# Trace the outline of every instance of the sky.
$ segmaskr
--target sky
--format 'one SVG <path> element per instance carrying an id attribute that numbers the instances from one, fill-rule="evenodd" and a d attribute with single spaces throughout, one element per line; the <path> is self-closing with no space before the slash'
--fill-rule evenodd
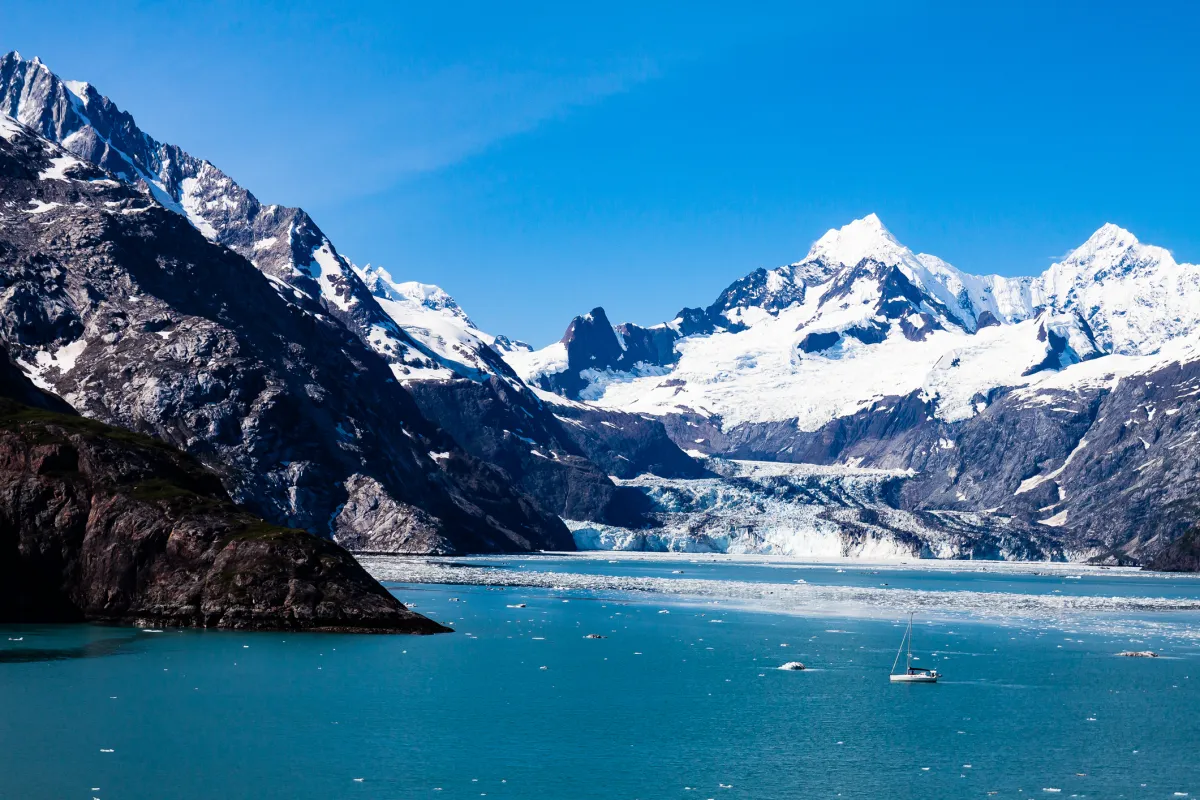
<path id="1" fill-rule="evenodd" d="M 560 337 L 572 316 L 602 305 L 614 321 L 660 323 L 685 306 L 707 306 L 726 285 L 754 269 L 795 262 L 825 230 L 874 211 L 901 242 L 974 273 L 1035 274 L 1110 221 L 1172 251 L 1178 261 L 1200 262 L 1200 4 L 1073 2 L 756 3 L 751 11 L 728 3 L 488 3 L 54 2 L 4 3 L 0 48 L 38 56 L 63 78 L 89 81 L 135 117 L 142 129 L 215 164 L 265 202 L 304 207 L 347 258 L 386 267 L 397 279 L 437 283 L 454 296 L 481 328 L 542 346 Z"/>

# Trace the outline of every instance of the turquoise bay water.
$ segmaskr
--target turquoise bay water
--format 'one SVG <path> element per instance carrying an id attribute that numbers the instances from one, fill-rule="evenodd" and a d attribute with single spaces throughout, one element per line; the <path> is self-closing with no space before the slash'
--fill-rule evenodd
<path id="1" fill-rule="evenodd" d="M 577 590 L 397 584 L 397 595 L 459 632 L 436 637 L 249 634 L 185 631 L 148 632 L 91 626 L 0 627 L 0 798 L 643 798 L 1172 797 L 1200 792 L 1200 693 L 1200 613 L 1109 613 L 1052 621 L 982 622 L 962 614 L 917 620 L 916 649 L 947 676 L 936 686 L 890 685 L 886 677 L 901 636 L 902 608 L 884 618 L 842 607 L 820 617 L 773 613 L 662 594 L 593 594 Z M 943 570 L 806 567 L 569 559 L 464 559 L 459 563 L 573 571 L 788 583 L 794 579 L 910 589 L 1200 598 L 1200 580 L 1085 571 L 1082 578 Z M 1115 652 L 1156 649 L 1158 659 L 1119 658 Z M 776 669 L 792 659 L 812 667 L 801 673 Z"/>

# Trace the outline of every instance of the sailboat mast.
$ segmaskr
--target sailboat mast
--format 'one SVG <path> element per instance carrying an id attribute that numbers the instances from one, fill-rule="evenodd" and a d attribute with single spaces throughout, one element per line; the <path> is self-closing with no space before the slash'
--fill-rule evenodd
<path id="1" fill-rule="evenodd" d="M 898 663 L 900 654 L 905 651 L 906 641 L 909 636 L 910 631 L 907 628 L 902 638 L 901 644 L 898 649 L 892 666 L 889 672 L 894 672 L 895 668 Z M 911 626 L 911 619 L 910 624 Z"/>
<path id="2" fill-rule="evenodd" d="M 912 632 L 913 612 L 910 612 L 910 621 L 907 634 L 908 645 L 907 660 L 907 668 L 911 671 L 912 651 Z"/>

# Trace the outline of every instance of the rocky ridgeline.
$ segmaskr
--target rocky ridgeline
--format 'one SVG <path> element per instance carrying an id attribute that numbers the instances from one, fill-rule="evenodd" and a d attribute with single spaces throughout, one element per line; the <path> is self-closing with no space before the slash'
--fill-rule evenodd
<path id="1" fill-rule="evenodd" d="M 140 131 L 133 118 L 87 83 L 63 81 L 38 60 L 11 53 L 0 58 L 0 110 L 84 162 L 94 166 L 181 217 L 206 238 L 243 256 L 275 284 L 291 305 L 322 322 L 334 321 L 388 366 L 394 380 L 403 382 L 428 420 L 451 435 L 462 452 L 505 471 L 471 479 L 480 501 L 466 513 L 479 518 L 465 529 L 489 526 L 489 518 L 506 529 L 490 536 L 466 535 L 395 503 L 395 490 L 373 475 L 360 475 L 347 482 L 343 524 L 326 524 L 335 507 L 323 502 L 321 512 L 304 521 L 291 516 L 288 521 L 323 533 L 327 528 L 352 547 L 371 550 L 436 551 L 511 549 L 549 545 L 569 547 L 570 539 L 553 514 L 624 524 L 641 520 L 644 510 L 636 493 L 622 492 L 534 394 L 503 358 L 503 353 L 526 346 L 477 331 L 465 313 L 440 288 L 412 283 L 396 284 L 384 269 L 351 265 L 303 210 L 264 204 L 211 163 Z M 514 512 L 487 505 L 484 484 L 513 486 L 518 504 L 529 506 L 540 520 L 514 522 Z M 675 451 L 674 461 L 687 460 L 663 433 L 657 446 Z"/>
<path id="2" fill-rule="evenodd" d="M 685 310 L 660 326 L 611 325 L 602 308 L 573 319 L 561 341 L 543 350 L 509 356 L 527 381 L 563 396 L 565 402 L 654 417 L 682 449 L 725 458 L 913 471 L 890 507 L 929 518 L 972 515 L 977 534 L 1050 542 L 1069 557 L 1123 563 L 1150 561 L 1199 520 L 1200 462 L 1194 442 L 1200 431 L 1200 266 L 1177 263 L 1165 249 L 1143 244 L 1116 225 L 1104 225 L 1078 248 L 1035 278 L 977 277 L 902 246 L 873 215 L 822 236 L 801 263 L 758 271 L 731 285 L 711 307 Z M 1043 552 L 1040 546 L 1012 549 L 1013 555 Z M 855 532 L 844 520 L 839 526 L 843 540 Z"/>
<path id="3" fill-rule="evenodd" d="M 335 320 L 317 312 L 292 288 L 272 282 L 242 256 L 206 240 L 188 221 L 131 187 L 8 120 L 0 136 L 0 335 L 29 374 L 86 416 L 159 438 L 189 452 L 219 472 L 234 499 L 273 523 L 336 538 L 355 548 L 415 552 L 501 551 L 570 546 L 570 535 L 560 521 L 518 490 L 501 470 L 467 454 L 441 429 L 429 422 L 380 357 Z"/>

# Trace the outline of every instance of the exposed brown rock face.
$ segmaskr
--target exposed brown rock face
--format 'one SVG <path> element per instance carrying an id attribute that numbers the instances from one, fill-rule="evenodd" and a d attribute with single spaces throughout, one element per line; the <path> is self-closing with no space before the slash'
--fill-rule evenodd
<path id="1" fill-rule="evenodd" d="M 230 502 L 216 476 L 186 455 L 158 441 L 77 416 L 0 398 L 0 621 L 97 621 L 143 625 L 299 630 L 433 633 L 449 630 L 403 606 L 363 570 L 347 552 L 334 543 L 302 531 L 269 525 Z"/>

